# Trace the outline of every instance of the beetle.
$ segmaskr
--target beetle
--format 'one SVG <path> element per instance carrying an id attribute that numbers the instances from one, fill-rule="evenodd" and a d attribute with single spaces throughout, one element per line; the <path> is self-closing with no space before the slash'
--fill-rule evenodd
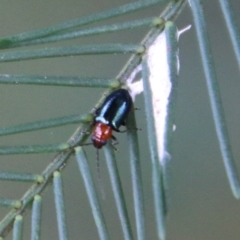
<path id="1" fill-rule="evenodd" d="M 107 142 L 111 138 L 115 140 L 117 139 L 112 135 L 112 131 L 120 132 L 119 128 L 126 123 L 126 119 L 133 105 L 133 101 L 127 89 L 118 89 L 109 94 L 104 101 L 100 108 L 97 109 L 95 113 L 96 115 L 94 119 L 94 128 L 92 137 L 92 141 L 95 148 L 99 149 L 103 147 Z"/>

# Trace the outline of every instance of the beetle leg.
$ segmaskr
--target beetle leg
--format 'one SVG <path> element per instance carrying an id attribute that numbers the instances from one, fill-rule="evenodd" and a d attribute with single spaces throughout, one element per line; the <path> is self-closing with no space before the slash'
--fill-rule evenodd
<path id="1" fill-rule="evenodd" d="M 119 130 L 120 133 L 123 133 L 127 131 L 127 127 L 125 130 L 120 130 L 122 131 Z"/>
<path id="2" fill-rule="evenodd" d="M 118 149 L 114 146 L 118 144 L 119 144 L 119 143 L 116 137 L 112 135 L 111 138 L 113 141 L 112 143 L 111 141 L 111 145 L 116 152 L 118 152 Z"/>
<path id="3" fill-rule="evenodd" d="M 111 137 L 111 138 L 114 142 L 113 141 L 112 145 L 115 145 L 119 143 L 117 139 L 113 134 Z"/>

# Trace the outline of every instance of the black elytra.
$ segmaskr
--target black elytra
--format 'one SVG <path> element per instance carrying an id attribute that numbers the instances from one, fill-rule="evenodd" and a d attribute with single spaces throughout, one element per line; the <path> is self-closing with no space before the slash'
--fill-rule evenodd
<path id="1" fill-rule="evenodd" d="M 131 109 L 133 104 L 132 99 L 127 89 L 118 89 L 107 96 L 102 105 L 99 109 L 96 110 L 96 116 L 94 120 L 95 123 L 101 123 L 105 124 L 110 127 L 115 131 L 119 132 L 119 129 L 121 125 L 125 125 L 125 122 L 128 115 Z"/>

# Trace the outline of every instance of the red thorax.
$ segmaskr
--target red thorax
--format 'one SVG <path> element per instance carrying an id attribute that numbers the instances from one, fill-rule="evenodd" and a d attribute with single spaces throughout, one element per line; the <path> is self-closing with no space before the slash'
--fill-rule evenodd
<path id="1" fill-rule="evenodd" d="M 99 123 L 101 122 L 95 124 L 92 138 L 93 144 L 95 147 L 99 149 L 106 144 L 107 140 L 111 138 L 112 136 L 112 128 L 109 126 L 103 123 Z"/>

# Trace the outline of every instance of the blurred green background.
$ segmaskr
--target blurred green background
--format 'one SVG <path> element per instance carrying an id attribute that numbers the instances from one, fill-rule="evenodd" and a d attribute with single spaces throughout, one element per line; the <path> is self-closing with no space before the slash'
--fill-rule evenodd
<path id="1" fill-rule="evenodd" d="M 180 70 L 176 119 L 176 128 L 171 166 L 170 210 L 167 225 L 167 240 L 219 240 L 227 239 L 236 240 L 240 239 L 240 202 L 233 197 L 226 176 L 214 128 L 194 26 L 190 30 L 181 36 L 179 41 L 180 57 Z M 0 125 L 5 126 L 87 112 L 101 96 L 103 89 L 6 85 L 0 85 Z M 96 1 L 57 0 L 45 1 L 12 1 L 2 0 L 0 11 L 0 37 L 28 31 L 52 25 L 116 7 L 131 2 L 114 0 Z M 240 90 L 239 71 L 218 2 L 203 0 L 210 38 L 225 111 L 232 148 L 237 164 L 240 170 L 240 150 L 239 146 L 240 132 L 239 124 L 240 120 Z M 130 56 L 124 55 L 88 56 L 37 60 L 0 64 L 0 72 L 8 74 L 115 77 Z M 97 233 L 76 161 L 73 157 L 63 172 L 69 239 L 98 239 Z M 156 239 L 151 180 L 151 170 L 149 154 L 146 142 L 146 130 L 142 96 L 138 96 L 134 106 L 142 108 L 136 112 L 138 126 L 142 129 L 139 133 L 147 222 L 147 239 Z M 65 127 L 61 127 L 0 138 L 0 145 L 14 145 L 66 142 L 78 125 L 70 125 Z M 41 173 L 55 154 L 33 154 L 16 156 L 0 156 L 1 171 L 13 171 Z M 40 47 L 77 44 L 102 43 L 139 43 L 149 29 L 142 28 L 105 35 L 85 38 L 39 46 Z M 115 240 L 123 239 L 113 198 L 103 154 L 100 152 L 101 173 L 106 194 L 106 199 L 102 203 L 111 237 Z M 117 157 L 124 190 L 132 223 L 134 227 L 134 216 L 132 200 L 131 180 L 128 156 L 126 149 L 126 134 L 116 134 L 119 141 Z M 42 239 L 58 239 L 53 194 L 50 187 L 43 197 L 43 218 Z M 20 198 L 31 185 L 26 183 L 0 182 L 0 197 L 11 198 Z M 139 12 L 99 23 L 104 24 L 159 15 L 163 7 L 155 6 Z M 176 21 L 179 29 L 193 23 L 191 12 L 188 6 Z M 97 182 L 96 159 L 96 150 L 90 145 L 87 149 L 93 175 Z M 25 218 L 25 232 L 24 239 L 30 239 L 30 213 Z M 240 1 L 232 0 L 236 16 L 240 27 Z M 3 218 L 9 209 L 0 208 L 0 217 Z"/>

